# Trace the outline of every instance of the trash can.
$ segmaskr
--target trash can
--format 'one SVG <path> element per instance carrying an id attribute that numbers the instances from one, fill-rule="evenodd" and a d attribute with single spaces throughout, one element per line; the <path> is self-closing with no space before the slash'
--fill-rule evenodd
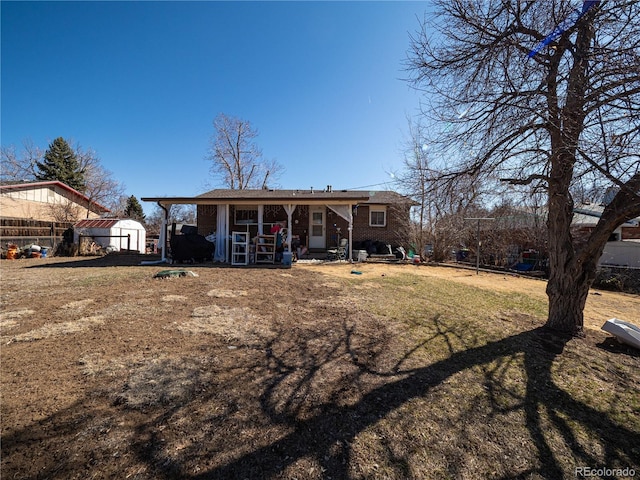
<path id="1" fill-rule="evenodd" d="M 366 250 L 353 250 L 352 253 L 352 260 L 355 262 L 365 262 L 368 256 L 368 254 Z"/>
<path id="2" fill-rule="evenodd" d="M 292 264 L 292 252 L 286 251 L 284 252 L 283 253 L 283 257 L 282 264 L 286 266 L 291 266 Z"/>

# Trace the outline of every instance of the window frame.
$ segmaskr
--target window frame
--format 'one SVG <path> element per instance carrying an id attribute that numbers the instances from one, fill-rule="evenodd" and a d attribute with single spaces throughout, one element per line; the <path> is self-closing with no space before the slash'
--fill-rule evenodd
<path id="1" fill-rule="evenodd" d="M 382 228 L 386 227 L 388 222 L 387 215 L 387 205 L 371 205 L 369 208 L 369 226 L 375 228 Z M 374 223 L 372 217 L 373 213 L 382 213 L 383 224 L 378 223 Z"/>
<path id="2" fill-rule="evenodd" d="M 258 205 L 234 205 L 234 225 L 258 225 Z M 239 211 L 248 212 L 255 212 L 255 218 L 253 217 L 249 218 L 249 214 L 240 216 L 242 217 L 245 216 L 248 218 L 238 218 Z"/>

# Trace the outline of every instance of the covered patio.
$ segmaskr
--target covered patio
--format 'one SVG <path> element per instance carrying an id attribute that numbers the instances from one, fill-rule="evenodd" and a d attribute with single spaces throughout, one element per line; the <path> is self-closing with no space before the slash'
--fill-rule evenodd
<path id="1" fill-rule="evenodd" d="M 195 197 L 142 197 L 143 201 L 156 203 L 164 212 L 163 226 L 160 233 L 160 243 L 162 247 L 162 260 L 167 261 L 167 229 L 169 222 L 169 212 L 172 205 L 197 205 L 197 233 L 213 240 L 215 244 L 214 261 L 234 264 L 234 245 L 239 237 L 243 241 L 269 235 L 274 224 L 282 222 L 284 226 L 283 250 L 293 253 L 292 246 L 303 245 L 315 256 L 321 257 L 327 249 L 337 245 L 340 238 L 346 238 L 346 259 L 352 261 L 353 231 L 353 216 L 359 203 L 369 201 L 371 192 L 355 191 L 333 191 L 329 185 L 325 190 L 238 190 L 222 189 L 214 190 Z M 341 225 L 347 229 L 345 236 Z M 331 235 L 330 224 L 334 229 Z"/>

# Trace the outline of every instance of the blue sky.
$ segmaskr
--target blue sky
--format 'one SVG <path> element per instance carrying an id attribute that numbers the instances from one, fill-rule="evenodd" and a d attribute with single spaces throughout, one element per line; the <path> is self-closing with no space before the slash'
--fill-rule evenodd
<path id="1" fill-rule="evenodd" d="M 215 117 L 220 112 L 250 121 L 259 133 L 257 140 L 267 158 L 274 158 L 286 168 L 278 183 L 281 188 L 323 188 L 330 183 L 335 188 L 354 188 L 390 181 L 389 172 L 401 168 L 403 139 L 407 130 L 407 115 L 416 115 L 420 97 L 404 80 L 403 64 L 409 44 L 409 34 L 417 30 L 429 2 L 1 2 L 1 125 L 2 145 L 21 145 L 25 138 L 44 148 L 58 135 L 97 152 L 104 167 L 126 186 L 127 196 L 193 196 L 215 187 L 206 157 Z"/>

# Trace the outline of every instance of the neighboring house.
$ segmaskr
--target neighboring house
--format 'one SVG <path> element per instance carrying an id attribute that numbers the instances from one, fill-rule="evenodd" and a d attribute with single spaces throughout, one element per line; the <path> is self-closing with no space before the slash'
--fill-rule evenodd
<path id="1" fill-rule="evenodd" d="M 599 260 L 599 265 L 640 268 L 640 217 L 637 217 L 624 223 L 613 232 L 610 237 Z M 581 232 L 588 233 L 596 226 L 605 207 L 597 204 L 583 204 L 574 209 L 574 216 L 572 224 L 577 233 Z"/>
<path id="2" fill-rule="evenodd" d="M 71 222 L 86 218 L 96 218 L 110 211 L 105 207 L 93 201 L 81 193 L 59 181 L 42 181 L 44 182 L 16 183 L 0 185 L 0 217 L 7 218 L 56 222 Z"/>
<path id="3" fill-rule="evenodd" d="M 572 225 L 578 231 L 590 232 L 597 224 L 606 206 L 597 204 L 583 204 L 574 208 L 574 215 Z M 613 232 L 609 241 L 620 241 L 636 239 L 640 239 L 640 217 L 637 217 L 624 223 Z"/>
<path id="4" fill-rule="evenodd" d="M 395 245 L 401 244 L 401 233 L 409 222 L 409 211 L 414 202 L 409 198 L 392 191 L 333 190 L 330 186 L 323 190 L 278 190 L 270 189 L 254 190 L 216 189 L 194 197 L 164 197 L 142 198 L 143 201 L 155 202 L 166 209 L 175 204 L 197 204 L 197 221 L 198 233 L 207 236 L 216 232 L 216 260 L 229 261 L 229 239 L 232 232 L 248 232 L 251 237 L 261 234 L 268 234 L 275 223 L 284 221 L 287 228 L 287 242 L 290 246 L 294 238 L 311 251 L 319 252 L 337 244 L 340 238 L 348 239 L 348 253 L 350 258 L 352 249 L 368 242 L 382 242 Z"/>

